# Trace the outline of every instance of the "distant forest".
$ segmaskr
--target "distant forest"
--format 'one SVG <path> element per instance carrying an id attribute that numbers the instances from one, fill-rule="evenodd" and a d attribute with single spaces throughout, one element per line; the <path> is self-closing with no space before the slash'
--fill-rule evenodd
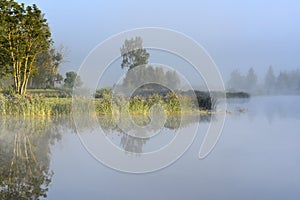
<path id="1" fill-rule="evenodd" d="M 275 74 L 272 66 L 270 66 L 265 74 L 263 80 L 259 81 L 258 77 L 253 68 L 249 69 L 246 75 L 241 74 L 238 70 L 234 70 L 231 74 L 230 78 L 226 85 L 227 86 L 227 90 L 232 91 L 243 91 L 248 92 L 252 94 L 268 94 L 281 95 L 296 94 L 300 94 L 300 69 L 280 71 L 279 74 Z"/>

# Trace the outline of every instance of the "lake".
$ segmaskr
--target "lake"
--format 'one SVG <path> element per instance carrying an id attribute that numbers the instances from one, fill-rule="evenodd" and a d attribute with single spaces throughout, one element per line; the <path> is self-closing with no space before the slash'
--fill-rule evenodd
<path id="1" fill-rule="evenodd" d="M 67 199 L 126 199 L 169 199 L 242 200 L 252 199 L 263 200 L 300 199 L 300 175 L 299 171 L 300 161 L 300 105 L 300 96 L 269 96 L 267 97 L 253 97 L 249 99 L 231 99 L 228 103 L 228 108 L 231 112 L 226 117 L 224 128 L 217 144 L 210 154 L 204 159 L 198 159 L 200 147 L 210 123 L 216 123 L 208 117 L 196 118 L 191 117 L 184 121 L 182 131 L 188 132 L 194 126 L 199 125 L 198 132 L 194 141 L 188 150 L 173 164 L 157 171 L 149 173 L 135 174 L 120 172 L 104 165 L 88 152 L 82 144 L 72 120 L 68 118 L 51 119 L 27 118 L 0 118 L 0 199 L 15 199 L 21 195 L 26 198 Z M 136 159 L 139 159 L 138 153 L 150 152 L 162 147 L 174 137 L 180 120 L 176 117 L 169 119 L 159 134 L 152 138 L 138 141 L 118 130 L 110 119 L 100 118 L 99 121 L 107 136 L 113 144 L 127 151 L 137 154 Z M 93 140 L 95 127 L 90 126 L 83 118 L 82 123 L 87 123 L 86 128 L 79 131 L 88 139 Z M 146 119 L 137 122 L 143 124 L 148 123 Z"/>

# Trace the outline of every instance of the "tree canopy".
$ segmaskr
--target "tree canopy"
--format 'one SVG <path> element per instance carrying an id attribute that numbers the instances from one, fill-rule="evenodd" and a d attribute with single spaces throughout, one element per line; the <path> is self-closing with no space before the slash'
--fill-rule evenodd
<path id="1" fill-rule="evenodd" d="M 25 94 L 28 82 L 36 67 L 35 63 L 38 55 L 49 49 L 51 44 L 52 44 L 51 35 L 47 21 L 39 8 L 34 4 L 31 6 L 26 6 L 22 3 L 20 4 L 12 0 L 0 0 L 0 40 L 1 70 L 2 74 L 11 74 L 13 78 L 15 91 L 20 94 Z"/>
<path id="2" fill-rule="evenodd" d="M 59 50 L 61 51 L 57 51 L 53 48 L 49 49 L 51 50 L 45 51 L 37 56 L 35 64 L 36 68 L 34 72 L 33 71 L 33 76 L 29 84 L 30 89 L 31 88 L 54 88 L 56 83 L 60 84 L 63 80 L 62 74 L 61 76 L 58 72 L 58 70 L 60 65 L 63 61 L 63 56 L 62 49 Z"/>
<path id="3" fill-rule="evenodd" d="M 83 84 L 80 78 L 80 76 L 78 76 L 76 72 L 72 71 L 71 72 L 67 72 L 66 74 L 66 78 L 64 80 L 64 86 L 67 88 L 79 87 Z"/>
<path id="4" fill-rule="evenodd" d="M 143 48 L 142 44 L 143 42 L 141 37 L 134 37 L 136 38 L 126 39 L 123 45 L 120 50 L 121 52 L 122 60 L 121 67 L 124 68 L 129 68 L 129 70 L 137 66 L 142 65 L 148 64 L 149 53 Z"/>
<path id="5" fill-rule="evenodd" d="M 143 49 L 143 42 L 141 37 L 134 37 L 136 38 L 126 39 L 123 45 L 120 50 L 121 50 L 122 61 L 121 66 L 123 68 L 127 67 L 128 70 L 123 81 L 122 88 L 132 88 L 139 87 L 139 83 L 149 82 L 158 83 L 165 87 L 170 87 L 177 88 L 180 84 L 180 80 L 178 74 L 173 70 L 165 69 L 161 66 L 148 65 L 148 60 L 150 55 L 144 47 Z M 143 89 L 155 89 L 159 90 L 160 87 L 157 86 L 157 84 L 149 84 L 140 87 Z M 137 68 L 135 67 L 140 66 Z"/>

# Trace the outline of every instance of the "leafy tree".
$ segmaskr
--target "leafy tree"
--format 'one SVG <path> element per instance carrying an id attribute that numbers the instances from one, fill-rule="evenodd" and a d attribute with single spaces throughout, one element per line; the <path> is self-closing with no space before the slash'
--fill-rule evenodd
<path id="1" fill-rule="evenodd" d="M 2 59 L 1 58 L 2 68 L 7 73 L 11 73 L 13 77 L 15 91 L 20 94 L 25 94 L 28 82 L 35 69 L 35 64 L 37 56 L 43 52 L 48 50 L 51 43 L 52 43 L 50 31 L 46 20 L 40 10 L 35 4 L 26 7 L 23 3 L 19 4 L 13 0 L 1 0 L 0 7 L 0 52 Z"/>
<path id="2" fill-rule="evenodd" d="M 56 83 L 61 84 L 64 79 L 62 75 L 58 73 L 56 75 L 55 81 Z"/>
<path id="3" fill-rule="evenodd" d="M 9 73 L 5 73 L 4 71 L 1 71 L 6 69 L 1 69 L 1 64 L 0 66 L 0 91 L 1 89 L 8 90 L 13 85 L 13 81 L 12 77 Z"/>
<path id="4" fill-rule="evenodd" d="M 101 98 L 110 99 L 112 95 L 112 89 L 107 87 L 103 88 L 102 88 L 96 91 L 95 96 L 95 98 Z"/>
<path id="5" fill-rule="evenodd" d="M 143 48 L 142 43 L 142 38 L 140 37 L 136 37 L 128 40 L 126 39 L 123 46 L 121 47 L 120 52 L 121 50 L 122 61 L 121 65 L 122 69 L 127 67 L 130 69 L 129 70 L 135 67 L 140 65 L 144 65 L 148 63 L 149 53 Z"/>
<path id="6" fill-rule="evenodd" d="M 32 80 L 30 84 L 31 87 L 42 88 L 54 88 L 55 84 L 60 82 L 64 79 L 62 77 L 59 73 L 58 75 L 58 70 L 60 65 L 63 61 L 63 54 L 61 49 L 59 52 L 52 48 L 48 51 L 44 51 L 44 52 L 38 55 L 35 64 L 36 68 L 36 72 L 33 75 Z"/>
<path id="7" fill-rule="evenodd" d="M 2 38 L 0 37 L 0 42 L 1 42 L 0 45 L 0 77 L 2 81 L 5 78 L 10 76 L 11 75 L 8 63 L 9 63 L 10 59 L 9 61 L 9 56 L 7 56 L 7 53 L 5 49 L 1 47 L 4 45 L 2 44 L 3 42 L 3 40 L 1 40 Z M 0 26 L 0 30 L 1 32 L 1 28 Z"/>
<path id="8" fill-rule="evenodd" d="M 67 72 L 66 74 L 66 78 L 64 80 L 64 86 L 68 88 L 79 87 L 83 84 L 81 80 L 80 76 L 77 76 L 77 73 L 72 71 L 71 72 Z"/>

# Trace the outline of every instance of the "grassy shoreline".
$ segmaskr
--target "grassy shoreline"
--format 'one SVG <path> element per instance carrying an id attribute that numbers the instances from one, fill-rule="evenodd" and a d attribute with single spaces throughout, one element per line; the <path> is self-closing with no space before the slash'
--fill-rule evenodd
<path id="1" fill-rule="evenodd" d="M 85 112 L 90 103 L 93 103 L 95 107 L 95 114 L 100 115 L 110 115 L 114 113 L 125 113 L 127 109 L 130 114 L 139 115 L 149 115 L 152 105 L 160 105 L 165 110 L 166 114 L 193 113 L 200 111 L 199 107 L 188 97 L 183 97 L 170 96 L 166 98 L 162 98 L 161 96 L 156 95 L 148 98 L 135 97 L 128 99 L 121 97 L 115 100 L 113 104 L 111 98 L 107 97 L 95 99 L 86 99 L 80 98 L 78 99 L 79 103 L 82 103 L 82 112 Z M 58 116 L 71 115 L 73 114 L 72 105 L 72 98 L 51 98 L 38 95 L 28 96 L 5 96 L 0 93 L 0 116 Z M 154 107 L 151 112 L 156 112 L 156 107 Z M 80 114 L 81 110 L 76 112 Z"/>
<path id="2" fill-rule="evenodd" d="M 127 98 L 123 96 L 114 97 L 114 101 L 112 101 L 112 96 L 109 94 L 101 96 L 101 98 L 92 98 L 90 99 L 78 98 L 79 108 L 75 111 L 72 110 L 72 100 L 71 96 L 57 96 L 54 90 L 49 93 L 42 93 L 42 91 L 34 91 L 30 94 L 26 96 L 14 95 L 5 95 L 0 93 L 0 116 L 27 116 L 31 117 L 36 116 L 67 116 L 75 113 L 79 114 L 85 112 L 92 103 L 94 107 L 93 114 L 100 115 L 112 115 L 118 113 L 129 113 L 132 115 L 148 115 L 152 112 L 155 113 L 163 111 L 168 115 L 179 114 L 193 114 L 197 113 L 204 114 L 210 114 L 214 111 L 216 102 L 212 99 L 206 96 L 198 97 L 196 99 L 184 94 L 169 93 L 163 96 L 164 95 L 155 94 L 147 96 L 134 96 L 130 98 Z M 231 94 L 231 97 L 236 96 Z M 155 106 L 160 104 L 160 107 Z"/>
<path id="3" fill-rule="evenodd" d="M 72 108 L 72 98 L 48 98 L 36 95 L 32 96 L 5 96 L 0 94 L 0 116 L 49 116 L 70 115 Z"/>

